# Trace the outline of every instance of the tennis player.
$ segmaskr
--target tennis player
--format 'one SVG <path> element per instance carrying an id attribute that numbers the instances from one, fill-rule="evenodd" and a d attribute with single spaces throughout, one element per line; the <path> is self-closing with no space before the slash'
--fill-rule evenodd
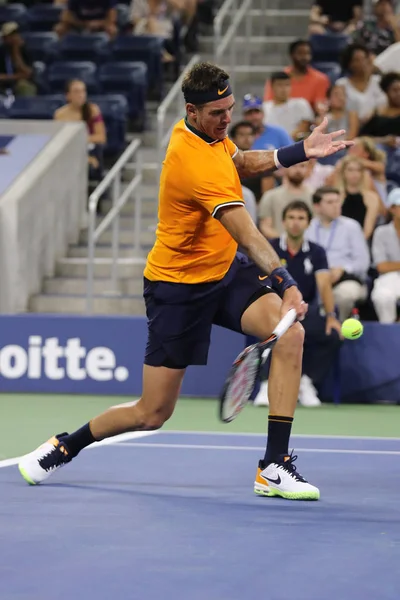
<path id="1" fill-rule="evenodd" d="M 194 66 L 184 78 L 182 89 L 186 105 L 186 116 L 174 127 L 163 166 L 160 184 L 158 224 L 156 242 L 148 257 L 144 273 L 144 293 L 148 322 L 148 338 L 144 361 L 142 396 L 139 401 L 113 407 L 72 433 L 60 433 L 20 460 L 19 471 L 29 484 L 39 484 L 78 455 L 80 451 L 94 442 L 126 432 L 160 429 L 173 413 L 187 365 L 206 365 L 212 323 L 264 340 L 268 337 L 282 316 L 292 307 L 301 321 L 307 310 L 296 283 L 282 266 L 274 250 L 258 230 L 244 207 L 240 178 L 254 176 L 315 158 L 327 156 L 344 149 L 353 142 L 338 140 L 346 132 L 325 133 L 326 120 L 304 141 L 272 151 L 240 151 L 227 136 L 235 101 L 227 73 L 213 64 L 201 63 Z M 254 489 L 259 494 L 281 496 L 289 499 L 316 500 L 320 491 L 297 472 L 294 455 L 289 453 L 289 439 L 298 396 L 302 362 L 303 328 L 298 321 L 279 341 L 274 349 L 270 371 L 268 437 L 265 454 L 259 462 Z M 249 258 L 236 252 L 239 244 Z"/>

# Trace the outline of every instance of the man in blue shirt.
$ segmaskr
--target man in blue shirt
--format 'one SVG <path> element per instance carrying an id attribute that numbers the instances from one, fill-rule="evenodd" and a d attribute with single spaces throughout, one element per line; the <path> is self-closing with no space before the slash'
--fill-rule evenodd
<path id="1" fill-rule="evenodd" d="M 279 257 L 282 264 L 296 281 L 305 301 L 309 306 L 308 312 L 302 323 L 305 330 L 305 338 L 303 356 L 303 373 L 300 386 L 299 400 L 302 405 L 310 407 L 319 405 L 320 401 L 314 386 L 320 386 L 326 377 L 340 347 L 341 325 L 336 317 L 334 299 L 326 254 L 324 249 L 317 244 L 306 240 L 304 234 L 308 227 L 312 217 L 311 212 L 307 204 L 300 200 L 294 200 L 284 209 L 282 218 L 285 232 L 280 238 L 269 240 Z M 266 372 L 262 377 L 263 381 L 259 392 L 255 400 L 255 405 L 264 405 L 268 403 Z"/>
<path id="2" fill-rule="evenodd" d="M 283 127 L 273 125 L 265 124 L 265 119 L 262 100 L 259 97 L 248 94 L 244 96 L 242 110 L 244 119 L 252 124 L 256 132 L 256 138 L 251 150 L 273 150 L 293 143 L 291 137 Z"/>
<path id="3" fill-rule="evenodd" d="M 100 31 L 107 33 L 111 39 L 117 34 L 117 14 L 116 10 L 117 0 L 68 0 L 67 8 L 62 13 L 60 22 L 56 25 L 55 30 L 61 38 L 68 33 L 75 31 L 97 32 Z"/>

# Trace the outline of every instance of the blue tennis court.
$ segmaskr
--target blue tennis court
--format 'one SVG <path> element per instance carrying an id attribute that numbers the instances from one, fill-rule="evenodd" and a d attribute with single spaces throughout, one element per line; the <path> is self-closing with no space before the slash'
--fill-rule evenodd
<path id="1" fill-rule="evenodd" d="M 250 597 L 267 598 L 271 600 L 348 600 L 398 600 L 400 580 L 400 530 L 399 507 L 400 473 L 400 439 L 293 436 L 292 442 L 299 455 L 299 471 L 321 489 L 321 502 L 299 503 L 255 496 L 252 487 L 257 461 L 263 455 L 264 435 L 173 432 L 164 432 L 90 449 L 42 486 L 30 488 L 20 478 L 15 466 L 0 469 L 1 506 L 0 517 L 0 598 L 6 600 L 41 600 L 51 594 L 59 600 L 84 599 L 179 600 L 188 597 L 192 600 L 244 600 Z"/>

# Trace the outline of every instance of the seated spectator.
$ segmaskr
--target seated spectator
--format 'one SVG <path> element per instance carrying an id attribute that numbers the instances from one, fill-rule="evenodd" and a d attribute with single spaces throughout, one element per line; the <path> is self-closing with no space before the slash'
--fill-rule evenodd
<path id="1" fill-rule="evenodd" d="M 84 121 L 86 125 L 88 133 L 88 162 L 93 171 L 97 172 L 101 171 L 102 155 L 102 148 L 106 142 L 106 131 L 104 123 L 99 107 L 95 104 L 89 102 L 87 98 L 86 85 L 81 81 L 76 79 L 68 82 L 66 86 L 66 94 L 67 104 L 58 109 L 53 116 L 55 120 L 71 122 Z"/>
<path id="2" fill-rule="evenodd" d="M 288 134 L 282 127 L 273 125 L 265 124 L 265 119 L 262 100 L 259 98 L 250 94 L 246 94 L 243 100 L 242 113 L 244 119 L 253 125 L 255 133 L 255 139 L 251 149 L 256 150 L 269 150 L 277 148 L 294 143 Z M 262 180 L 262 192 L 266 191 L 275 187 L 276 181 L 274 174 L 267 174 Z"/>
<path id="3" fill-rule="evenodd" d="M 314 110 L 319 102 L 325 100 L 330 84 L 329 78 L 323 73 L 311 67 L 312 57 L 311 47 L 309 41 L 300 39 L 291 43 L 289 47 L 289 52 L 292 64 L 283 70 L 291 76 L 291 98 L 302 98 L 308 101 Z M 264 96 L 265 101 L 272 100 L 272 93 L 270 81 L 268 80 L 265 87 Z"/>
<path id="4" fill-rule="evenodd" d="M 354 145 L 348 149 L 348 154 L 358 157 L 364 166 L 368 171 L 371 179 L 371 183 L 370 188 L 378 193 L 379 196 L 383 205 L 381 208 L 381 214 L 387 214 L 385 209 L 387 198 L 387 182 L 385 173 L 386 163 L 386 156 L 385 152 L 377 147 L 373 139 L 367 136 L 362 136 L 354 139 Z"/>
<path id="5" fill-rule="evenodd" d="M 391 0 L 376 0 L 373 6 L 373 16 L 362 20 L 352 36 L 355 43 L 365 44 L 373 59 L 396 42 L 400 42 L 400 29 L 397 17 L 396 17 L 393 5 Z"/>
<path id="6" fill-rule="evenodd" d="M 255 140 L 255 130 L 252 124 L 248 121 L 240 121 L 233 126 L 230 131 L 230 138 L 241 151 L 246 151 L 251 149 Z M 272 175 L 260 176 L 241 179 L 242 186 L 252 192 L 254 196 L 256 204 L 260 201 L 262 194 L 267 190 L 275 186 L 275 181 Z"/>
<path id="7" fill-rule="evenodd" d="M 11 104 L 14 96 L 23 96 L 27 97 L 36 95 L 37 89 L 34 80 L 34 76 L 33 63 L 26 48 L 24 41 L 20 34 L 17 22 L 7 22 L 2 25 L 1 30 L 1 34 L 3 43 L 0 46 L 0 94 L 7 97 L 6 103 Z"/>
<path id="8" fill-rule="evenodd" d="M 391 72 L 382 76 L 380 85 L 385 94 L 387 100 L 384 106 L 380 107 L 362 127 L 359 132 L 361 136 L 369 136 L 373 138 L 376 144 L 379 144 L 387 154 L 386 173 L 388 179 L 393 179 L 399 183 L 400 177 L 398 174 L 400 170 L 400 73 Z"/>
<path id="9" fill-rule="evenodd" d="M 313 200 L 316 215 L 312 220 L 306 234 L 307 239 L 322 246 L 327 255 L 335 302 L 339 312 L 339 318 L 342 322 L 349 317 L 357 301 L 365 300 L 367 296 L 367 289 L 365 283 L 370 263 L 369 250 L 360 225 L 353 219 L 341 215 L 341 199 L 339 189 L 327 186 L 317 190 L 313 196 Z"/>
<path id="10" fill-rule="evenodd" d="M 164 64 L 175 60 L 174 56 L 175 50 L 173 41 L 174 31 L 174 27 L 170 3 L 162 0 L 155 0 L 151 3 L 146 0 L 132 0 L 130 8 L 131 22 L 133 27 L 132 31 L 134 35 L 153 35 L 164 39 L 163 60 Z"/>
<path id="11" fill-rule="evenodd" d="M 60 22 L 56 25 L 55 30 L 60 38 L 71 32 L 106 32 L 112 40 L 117 34 L 117 14 L 116 10 L 117 0 L 68 0 L 66 8 L 62 13 Z"/>
<path id="12" fill-rule="evenodd" d="M 346 0 L 346 2 L 339 2 L 336 0 L 316 0 L 311 8 L 310 16 L 309 31 L 310 34 L 324 34 L 330 32 L 351 33 L 362 15 L 363 0 Z"/>
<path id="13" fill-rule="evenodd" d="M 271 84 L 272 99 L 264 103 L 264 109 L 265 121 L 271 125 L 277 125 L 283 127 L 291 137 L 295 141 L 302 139 L 310 130 L 311 125 L 315 119 L 314 113 L 308 101 L 302 98 L 291 98 L 291 80 L 290 75 L 284 72 L 274 72 L 270 78 Z"/>
<path id="14" fill-rule="evenodd" d="M 267 239 L 272 239 L 278 237 L 283 232 L 282 213 L 286 206 L 294 200 L 303 200 L 312 210 L 312 195 L 309 189 L 303 184 L 307 173 L 307 161 L 282 170 L 283 172 L 282 185 L 275 188 L 264 193 L 260 202 L 259 209 L 259 229 Z"/>
<path id="15" fill-rule="evenodd" d="M 346 91 L 344 87 L 335 83 L 329 89 L 327 95 L 327 101 L 323 103 L 319 103 L 317 107 L 318 116 L 315 123 L 319 125 L 325 116 L 328 118 L 327 132 L 332 132 L 343 129 L 346 130 L 345 139 L 354 139 L 358 133 L 359 125 L 358 115 L 355 111 L 347 109 L 346 104 L 347 104 Z"/>
<path id="16" fill-rule="evenodd" d="M 298 284 L 299 288 L 308 307 L 308 311 L 302 323 L 305 333 L 302 374 L 299 393 L 299 402 L 304 406 L 313 407 L 321 405 L 315 386 L 321 386 L 327 376 L 340 348 L 341 324 L 336 317 L 332 287 L 325 250 L 320 246 L 304 239 L 304 234 L 310 223 L 312 216 L 310 209 L 303 201 L 295 200 L 286 206 L 282 216 L 284 232 L 280 237 L 270 241 L 282 263 Z M 264 368 L 261 373 L 261 385 L 260 390 L 254 401 L 255 406 L 268 404 L 268 391 L 267 372 Z"/>
<path id="17" fill-rule="evenodd" d="M 345 217 L 351 218 L 357 221 L 363 229 L 364 234 L 366 241 L 370 240 L 377 223 L 378 216 L 380 211 L 380 200 L 377 192 L 369 190 L 369 184 L 368 171 L 357 156 L 348 155 L 341 161 L 340 168 L 335 183 L 341 194 L 342 204 L 341 214 Z"/>
<path id="18" fill-rule="evenodd" d="M 315 159 L 310 159 L 307 163 L 306 177 L 304 181 L 304 185 L 308 188 L 311 194 L 312 194 L 319 188 L 325 185 L 327 180 L 331 175 L 334 171 L 335 167 L 329 164 L 322 164 Z"/>
<path id="19" fill-rule="evenodd" d="M 378 270 L 379 276 L 375 279 L 371 297 L 378 318 L 381 323 L 394 323 L 397 319 L 397 303 L 400 298 L 400 188 L 396 188 L 391 191 L 388 196 L 388 201 L 391 207 L 390 209 L 393 219 L 391 223 L 378 227 L 375 232 L 372 245 L 372 255 L 374 264 Z"/>
<path id="20" fill-rule="evenodd" d="M 357 112 L 361 121 L 365 121 L 379 108 L 386 104 L 386 98 L 380 87 L 380 76 L 373 73 L 373 66 L 369 52 L 366 47 L 360 44 L 350 44 L 343 52 L 341 59 L 341 66 L 346 75 L 337 80 L 336 84 L 344 87 L 346 92 L 347 102 L 347 109 Z"/>

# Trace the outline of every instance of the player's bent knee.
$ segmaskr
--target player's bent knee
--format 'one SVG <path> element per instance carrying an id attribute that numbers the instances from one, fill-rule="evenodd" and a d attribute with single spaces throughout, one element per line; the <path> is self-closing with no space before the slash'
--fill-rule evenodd
<path id="1" fill-rule="evenodd" d="M 303 345 L 304 341 L 304 335 L 305 335 L 303 326 L 297 321 L 282 337 L 277 343 L 276 350 L 282 354 L 289 355 L 298 354 L 302 352 Z"/>
<path id="2" fill-rule="evenodd" d="M 142 429 L 148 431 L 160 429 L 164 424 L 172 415 L 173 411 L 168 409 L 160 408 L 147 412 L 147 411 L 143 414 Z"/>

